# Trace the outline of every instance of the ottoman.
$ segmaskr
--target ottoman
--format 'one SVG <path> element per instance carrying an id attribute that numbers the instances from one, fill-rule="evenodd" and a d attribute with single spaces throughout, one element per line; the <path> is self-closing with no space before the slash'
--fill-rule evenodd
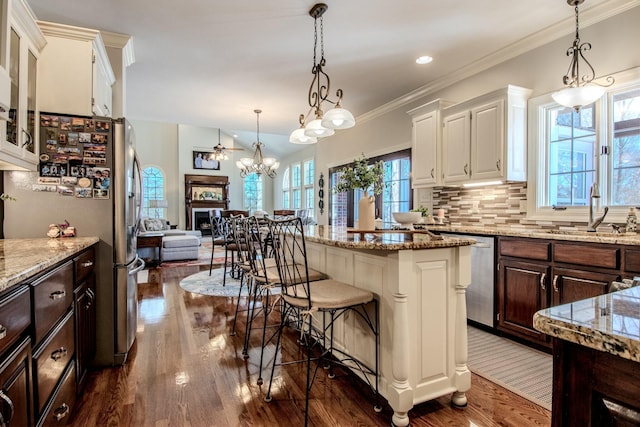
<path id="1" fill-rule="evenodd" d="M 198 259 L 198 249 L 200 245 L 200 239 L 194 235 L 177 235 L 175 236 L 165 236 L 162 241 L 161 258 L 163 262 L 168 261 L 185 260 Z"/>

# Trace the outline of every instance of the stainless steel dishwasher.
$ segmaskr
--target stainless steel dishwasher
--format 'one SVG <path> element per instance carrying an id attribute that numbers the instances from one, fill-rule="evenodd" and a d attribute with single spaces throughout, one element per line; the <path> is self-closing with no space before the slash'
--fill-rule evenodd
<path id="1" fill-rule="evenodd" d="M 446 236 L 475 239 L 477 243 L 471 247 L 471 258 L 472 262 L 471 271 L 472 280 L 466 291 L 467 313 L 467 318 L 472 321 L 494 328 L 494 297 L 495 293 L 494 286 L 494 276 L 496 267 L 494 257 L 494 253 L 495 237 L 441 233 Z"/>

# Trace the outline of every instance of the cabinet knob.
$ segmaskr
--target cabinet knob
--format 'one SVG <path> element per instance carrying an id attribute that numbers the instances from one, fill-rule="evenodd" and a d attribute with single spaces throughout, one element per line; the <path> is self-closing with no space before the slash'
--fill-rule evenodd
<path id="1" fill-rule="evenodd" d="M 88 261 L 81 263 L 81 266 L 85 268 L 87 268 L 93 266 L 93 262 L 91 261 Z"/>
<path id="2" fill-rule="evenodd" d="M 65 403 L 64 403 L 58 407 L 54 410 L 54 417 L 56 421 L 60 421 L 68 415 L 70 411 L 70 406 Z"/>
<path id="3" fill-rule="evenodd" d="M 553 281 L 552 283 L 553 289 L 555 292 L 559 292 L 559 289 L 557 285 L 558 277 L 558 275 L 554 275 Z"/>
<path id="4" fill-rule="evenodd" d="M 63 298 L 66 294 L 66 291 L 62 290 L 60 291 L 56 291 L 50 294 L 49 297 L 53 300 L 59 299 Z"/>
<path id="5" fill-rule="evenodd" d="M 2 325 L 0 325 L 0 340 L 6 337 L 7 332 L 7 328 Z"/>
<path id="6" fill-rule="evenodd" d="M 542 273 L 540 279 L 540 286 L 542 290 L 546 290 L 546 286 L 545 281 L 546 277 L 546 273 Z"/>
<path id="7" fill-rule="evenodd" d="M 50 357 L 55 361 L 57 361 L 67 355 L 67 349 L 63 347 L 60 348 L 52 352 Z"/>

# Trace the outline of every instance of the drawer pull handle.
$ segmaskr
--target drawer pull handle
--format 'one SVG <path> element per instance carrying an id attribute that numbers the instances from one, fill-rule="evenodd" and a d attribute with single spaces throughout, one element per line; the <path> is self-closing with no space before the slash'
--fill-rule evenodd
<path id="1" fill-rule="evenodd" d="M 557 283 L 558 279 L 558 275 L 554 275 L 553 283 L 552 284 L 553 288 L 556 293 L 560 291 L 559 290 Z"/>
<path id="2" fill-rule="evenodd" d="M 66 294 L 66 291 L 62 290 L 63 291 L 56 291 L 52 293 L 51 293 L 49 297 L 53 300 L 59 299 L 63 298 Z"/>
<path id="3" fill-rule="evenodd" d="M 7 328 L 2 325 L 0 325 L 0 340 L 6 337 L 7 333 Z"/>
<path id="4" fill-rule="evenodd" d="M 60 348 L 56 350 L 51 353 L 51 358 L 55 361 L 57 361 L 67 355 L 67 349 L 63 347 Z"/>
<path id="5" fill-rule="evenodd" d="M 8 419 L 7 417 L 6 420 L 0 411 L 0 426 L 4 427 L 5 426 L 9 426 L 9 424 L 13 418 L 14 414 L 14 405 L 11 399 L 5 394 L 3 390 L 0 390 L 0 399 L 2 400 L 3 406 L 7 406 L 9 413 Z"/>
<path id="6" fill-rule="evenodd" d="M 93 265 L 93 261 L 85 261 L 87 262 L 82 262 L 81 265 L 82 267 L 87 268 L 92 267 Z"/>
<path id="7" fill-rule="evenodd" d="M 54 410 L 54 417 L 56 421 L 60 421 L 68 415 L 70 411 L 70 407 L 65 403 L 64 403 Z"/>
<path id="8" fill-rule="evenodd" d="M 546 278 L 546 273 L 542 273 L 540 279 L 540 286 L 542 290 L 546 290 L 545 280 Z"/>

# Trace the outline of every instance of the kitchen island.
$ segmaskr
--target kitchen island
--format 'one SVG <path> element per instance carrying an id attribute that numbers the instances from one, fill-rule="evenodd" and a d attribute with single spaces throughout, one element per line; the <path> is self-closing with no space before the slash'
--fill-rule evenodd
<path id="1" fill-rule="evenodd" d="M 554 375 L 552 414 L 552 425 L 556 427 L 565 426 L 628 426 L 640 424 L 640 404 L 638 400 L 640 393 L 640 286 L 546 309 L 536 313 L 534 317 L 534 328 L 553 337 Z"/>
<path id="2" fill-rule="evenodd" d="M 471 239 L 439 237 L 424 233 L 353 233 L 344 228 L 313 226 L 306 230 L 307 257 L 310 267 L 326 273 L 329 277 L 373 292 L 379 300 L 380 318 L 380 392 L 388 401 L 394 412 L 392 421 L 395 426 L 407 426 L 409 422 L 408 411 L 416 404 L 452 393 L 452 403 L 457 406 L 465 406 L 467 402 L 465 392 L 470 388 L 471 376 L 466 364 L 467 360 L 466 307 L 465 291 L 470 281 L 470 247 L 475 241 Z M 336 325 L 334 333 L 336 342 L 356 357 L 373 366 L 375 354 L 375 341 L 364 325 L 359 325 L 355 315 L 342 320 Z"/>

